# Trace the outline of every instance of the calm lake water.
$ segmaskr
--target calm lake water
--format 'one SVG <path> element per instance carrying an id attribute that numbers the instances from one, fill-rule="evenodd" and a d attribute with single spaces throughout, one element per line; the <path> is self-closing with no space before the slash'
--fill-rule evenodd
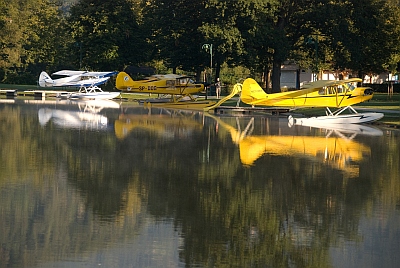
<path id="1" fill-rule="evenodd" d="M 275 116 L 219 116 L 195 112 L 148 108 L 109 101 L 97 103 L 48 100 L 0 99 L 0 267 L 399 267 L 400 256 L 400 132 L 372 126 L 347 126 L 342 129 L 326 129 L 298 126 L 289 127 L 287 118 Z"/>

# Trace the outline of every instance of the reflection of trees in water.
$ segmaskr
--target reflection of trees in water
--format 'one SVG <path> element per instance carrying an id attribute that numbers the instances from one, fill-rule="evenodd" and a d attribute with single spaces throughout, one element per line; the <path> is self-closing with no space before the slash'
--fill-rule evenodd
<path id="1" fill-rule="evenodd" d="M 132 238 L 140 226 L 140 216 L 142 205 L 140 196 L 145 196 L 145 191 L 138 186 L 137 177 L 124 178 L 120 173 L 122 180 L 105 173 L 115 171 L 110 162 L 115 160 L 114 155 L 109 155 L 114 151 L 113 136 L 112 132 L 107 138 L 98 133 L 73 130 L 56 131 L 51 124 L 46 126 L 46 130 L 37 123 L 37 112 L 26 115 L 25 109 L 5 108 L 0 111 L 0 137 L 7 137 L 0 154 L 1 167 L 0 178 L 0 191 L 2 203 L 0 214 L 0 265 L 35 266 L 34 260 L 46 261 L 59 260 L 72 254 L 90 255 L 90 251 L 110 243 L 114 244 Z M 77 166 L 82 168 L 76 172 L 72 171 Z M 78 191 L 71 191 L 73 183 Z"/>
<path id="2" fill-rule="evenodd" d="M 321 163 L 291 157 L 264 155 L 255 166 L 245 168 L 240 163 L 237 148 L 228 137 L 217 140 L 207 124 L 203 131 L 206 135 L 197 134 L 178 141 L 174 140 L 157 139 L 157 134 L 139 131 L 131 133 L 127 139 L 116 145 L 116 151 L 112 155 L 121 159 L 120 165 L 114 171 L 104 170 L 104 174 L 118 174 L 115 179 L 119 178 L 122 190 L 124 186 L 122 174 L 137 174 L 141 188 L 147 189 L 148 210 L 157 218 L 174 218 L 177 226 L 182 227 L 182 235 L 185 239 L 183 249 L 180 254 L 183 261 L 189 265 L 198 263 L 209 265 L 245 266 L 256 264 L 275 266 L 286 266 L 290 264 L 305 266 L 329 266 L 327 247 L 335 244 L 339 232 L 352 240 L 359 240 L 356 228 L 359 224 L 359 213 L 371 199 L 371 178 L 367 177 L 361 180 L 345 178 L 340 171 Z M 192 155 L 203 155 L 205 148 L 212 148 L 208 153 L 208 163 L 197 160 Z M 111 186 L 106 181 L 95 179 L 106 189 Z M 120 199 L 113 208 L 118 209 L 118 203 L 124 203 Z M 210 132 L 210 141 L 205 139 Z M 116 192 L 108 195 L 115 198 Z"/>
<path id="3" fill-rule="evenodd" d="M 216 141 L 212 139 L 210 163 L 196 167 L 189 164 L 187 168 L 179 168 L 172 163 L 164 176 L 160 175 L 158 165 L 162 163 L 163 155 L 159 157 L 156 164 L 151 168 L 156 174 L 152 180 L 148 176 L 149 202 L 150 212 L 160 217 L 175 217 L 176 224 L 182 228 L 182 235 L 185 239 L 184 249 L 181 253 L 182 260 L 189 265 L 195 264 L 237 266 L 257 265 L 284 266 L 292 264 L 303 266 L 329 266 L 328 247 L 337 244 L 336 239 L 343 234 L 350 240 L 359 240 L 357 229 L 360 212 L 371 199 L 371 191 L 366 188 L 361 197 L 359 191 L 372 182 L 374 178 L 366 177 L 361 180 L 346 178 L 340 171 L 325 164 L 297 158 L 271 156 L 265 155 L 254 167 L 244 168 L 239 163 L 236 148 L 225 139 Z M 351 202 L 356 195 L 363 199 L 356 202 Z M 232 154 L 236 155 L 236 159 L 231 159 Z"/>
<path id="4" fill-rule="evenodd" d="M 130 169 L 125 166 L 116 166 L 115 163 L 116 156 L 114 150 L 115 143 L 106 138 L 108 137 L 95 132 L 72 133 L 65 141 L 66 145 L 64 150 L 68 169 L 68 173 L 69 181 L 75 184 L 81 195 L 85 197 L 87 205 L 98 215 L 104 219 L 112 219 L 120 213 L 124 194 L 129 184 L 131 177 Z"/>
<path id="5" fill-rule="evenodd" d="M 327 247 L 337 244 L 337 239 L 341 236 L 351 240 L 359 240 L 357 228 L 361 211 L 367 210 L 378 200 L 390 204 L 397 203 L 400 197 L 398 138 L 388 137 L 369 141 L 367 137 L 359 140 L 371 145 L 370 161 L 379 163 L 375 166 L 369 161 L 360 164 L 360 178 L 346 179 L 341 172 L 323 164 L 304 159 L 281 156 L 263 155 L 254 166 L 244 167 L 240 162 L 237 144 L 233 144 L 230 135 L 220 129 L 216 137 L 214 121 L 207 119 L 202 132 L 196 132 L 181 139 L 158 139 L 157 133 L 142 131 L 132 131 L 124 141 L 118 141 L 113 135 L 95 132 L 71 131 L 46 132 L 37 125 L 34 118 L 20 116 L 20 110 L 9 109 L 0 113 L 0 137 L 15 137 L 5 143 L 1 155 L 4 172 L 0 172 L 0 188 L 8 178 L 14 178 L 27 185 L 25 189 L 34 188 L 34 192 L 16 188 L 12 191 L 2 188 L 2 195 L 9 194 L 2 206 L 10 211 L 14 208 L 19 208 L 13 215 L 2 215 L 1 241 L 15 241 L 24 237 L 20 244 L 28 245 L 28 251 L 3 242 L 0 254 L 12 264 L 23 257 L 22 262 L 33 259 L 33 253 L 40 260 L 61 258 L 50 254 L 55 251 L 65 254 L 71 252 L 80 253 L 108 242 L 123 240 L 133 235 L 135 228 L 140 228 L 140 214 L 144 204 L 155 219 L 173 219 L 185 241 L 179 255 L 187 265 L 222 266 L 329 266 Z M 270 126 L 277 133 L 276 126 Z"/>

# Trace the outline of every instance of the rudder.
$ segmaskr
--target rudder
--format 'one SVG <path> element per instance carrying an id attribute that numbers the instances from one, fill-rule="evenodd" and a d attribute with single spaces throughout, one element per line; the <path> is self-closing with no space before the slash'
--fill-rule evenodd
<path id="1" fill-rule="evenodd" d="M 243 83 L 241 97 L 241 101 L 247 104 L 251 104 L 256 101 L 268 98 L 268 95 L 255 80 L 251 78 L 247 78 Z"/>
<path id="2" fill-rule="evenodd" d="M 125 72 L 119 72 L 116 78 L 116 88 L 120 90 L 128 90 L 129 92 L 129 89 L 132 83 L 133 83 L 133 79 Z"/>
<path id="3" fill-rule="evenodd" d="M 44 71 L 42 71 L 39 77 L 39 81 L 38 82 L 40 87 L 48 87 L 53 85 L 53 81 L 49 75 Z"/>

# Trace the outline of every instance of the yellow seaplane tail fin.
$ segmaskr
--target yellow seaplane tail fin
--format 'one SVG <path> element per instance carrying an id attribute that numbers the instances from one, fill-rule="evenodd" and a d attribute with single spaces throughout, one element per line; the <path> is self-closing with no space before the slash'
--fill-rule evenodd
<path id="1" fill-rule="evenodd" d="M 134 83 L 134 80 L 125 72 L 119 72 L 116 78 L 116 88 L 119 90 L 127 90 L 129 87 L 130 86 Z"/>
<path id="2" fill-rule="evenodd" d="M 251 104 L 255 103 L 259 101 L 268 99 L 268 95 L 255 80 L 251 78 L 247 78 L 243 83 L 241 97 L 241 101 L 247 104 Z"/>
<path id="3" fill-rule="evenodd" d="M 230 94 L 226 96 L 220 100 L 215 104 L 209 107 L 207 107 L 202 110 L 207 111 L 214 109 L 219 106 L 226 101 L 230 99 L 237 94 L 241 92 L 242 88 L 242 84 L 238 83 L 236 84 L 235 84 Z"/>

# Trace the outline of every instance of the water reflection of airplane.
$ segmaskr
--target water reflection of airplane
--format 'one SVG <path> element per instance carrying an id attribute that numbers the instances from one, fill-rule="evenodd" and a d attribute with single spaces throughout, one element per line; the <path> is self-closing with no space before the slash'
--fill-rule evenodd
<path id="1" fill-rule="evenodd" d="M 46 125 L 51 119 L 57 126 L 65 128 L 88 129 L 107 129 L 108 118 L 105 116 L 98 113 L 105 108 L 113 108 L 111 109 L 119 108 L 119 104 L 113 101 L 109 100 L 75 101 L 67 100 L 62 101 L 72 105 L 78 107 L 77 111 L 66 110 L 60 109 L 42 108 L 38 110 L 39 121 L 42 126 Z"/>
<path id="2" fill-rule="evenodd" d="M 310 127 L 314 128 L 323 129 L 327 131 L 327 133 L 335 133 L 339 136 L 344 137 L 345 134 L 350 134 L 352 137 L 346 137 L 351 139 L 357 135 L 379 136 L 383 136 L 383 131 L 379 129 L 374 127 L 361 124 L 330 124 L 326 122 L 324 123 L 320 121 L 312 122 L 310 121 L 306 123 L 304 122 L 300 124 L 293 123 L 293 121 L 289 119 L 289 127 L 299 126 L 306 127 Z"/>
<path id="3" fill-rule="evenodd" d="M 254 129 L 254 117 L 250 120 L 245 128 L 241 132 L 238 118 L 236 118 L 238 129 L 226 123 L 217 117 L 210 115 L 221 126 L 229 132 L 234 143 L 238 145 L 241 162 L 245 165 L 249 166 L 253 165 L 256 160 L 265 154 L 289 156 L 302 157 L 318 161 L 343 171 L 350 177 L 355 177 L 358 173 L 358 167 L 355 163 L 361 162 L 364 156 L 370 155 L 370 148 L 353 140 L 354 136 L 348 137 L 344 135 L 334 136 L 331 131 L 327 136 L 320 137 L 316 136 L 280 135 L 251 135 Z M 377 131 L 373 128 L 372 135 L 376 135 Z M 367 134 L 367 126 L 362 133 Z M 339 130 L 333 130 L 337 134 L 341 134 Z"/>
<path id="4" fill-rule="evenodd" d="M 202 124 L 194 120 L 193 116 L 197 112 L 189 112 L 183 113 L 179 111 L 170 111 L 166 109 L 159 109 L 153 108 L 160 112 L 155 114 L 151 113 L 145 114 L 121 114 L 118 120 L 115 121 L 114 127 L 117 138 L 124 139 L 129 133 L 135 129 L 143 129 L 149 131 L 155 132 L 159 135 L 165 137 L 170 137 L 172 138 L 177 136 L 181 137 L 190 135 L 194 131 L 203 128 Z"/>

